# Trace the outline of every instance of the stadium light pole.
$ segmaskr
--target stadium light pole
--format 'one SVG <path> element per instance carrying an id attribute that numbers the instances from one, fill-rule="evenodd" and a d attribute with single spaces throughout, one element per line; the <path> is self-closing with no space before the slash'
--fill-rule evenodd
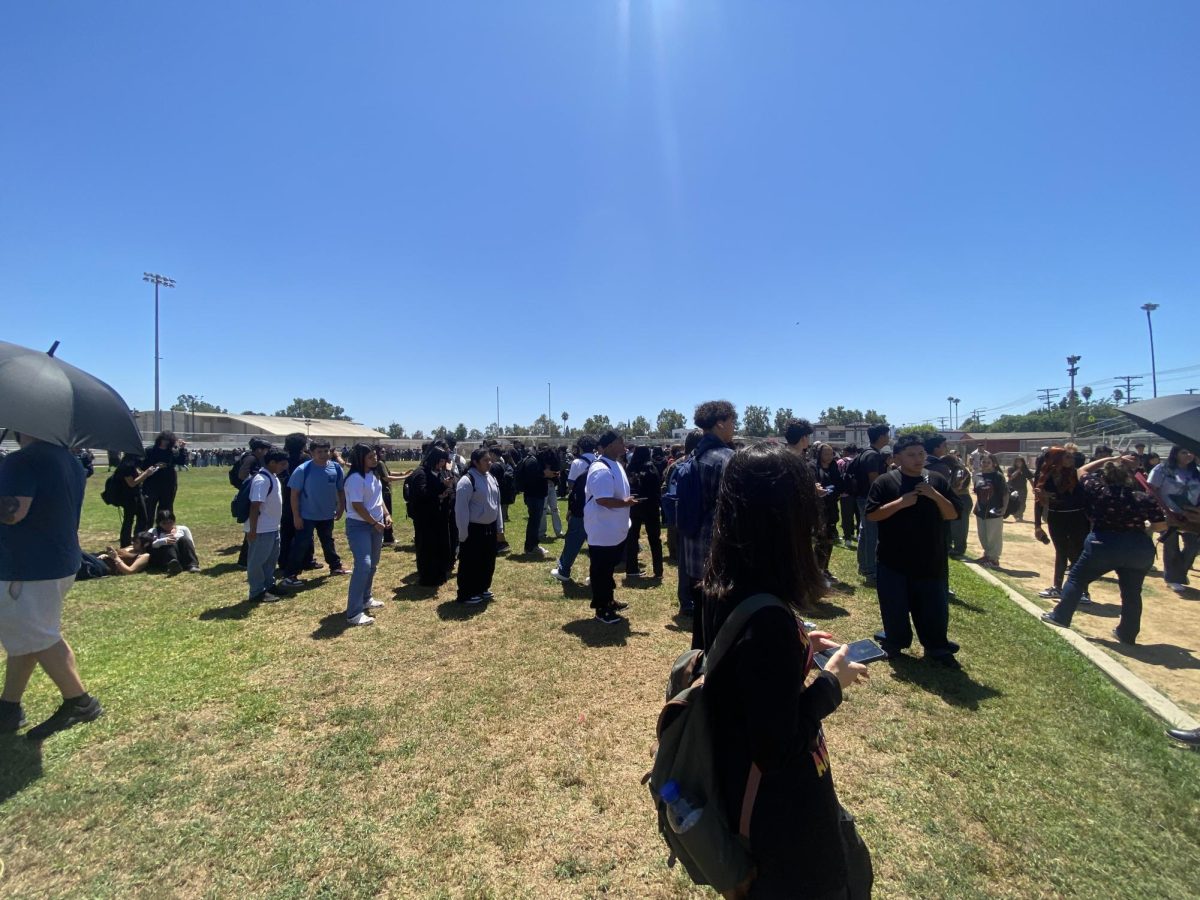
<path id="1" fill-rule="evenodd" d="M 1151 313 L 1158 308 L 1159 305 L 1154 303 L 1145 303 L 1140 308 L 1146 312 L 1149 332 L 1152 367 L 1152 386 L 1153 396 L 1157 398 L 1157 389 L 1156 370 L 1155 353 Z"/>
<path id="2" fill-rule="evenodd" d="M 1078 363 L 1081 359 L 1079 355 L 1067 356 L 1068 368 L 1067 372 L 1071 379 L 1070 396 L 1070 437 L 1073 442 L 1075 438 L 1075 414 L 1077 403 L 1077 399 L 1075 389 L 1075 380 L 1078 370 Z"/>
<path id="3" fill-rule="evenodd" d="M 553 422 L 552 418 L 551 393 L 551 382 L 548 381 L 547 386 L 547 436 L 549 437 L 551 433 L 551 429 Z"/>
<path id="4" fill-rule="evenodd" d="M 143 272 L 143 281 L 154 284 L 155 293 L 155 315 L 154 319 L 155 335 L 154 370 L 154 396 L 155 410 L 154 419 L 156 432 L 161 432 L 162 428 L 160 401 L 160 382 L 159 365 L 160 361 L 159 344 L 159 287 L 175 288 L 176 282 L 172 279 L 155 273 Z"/>

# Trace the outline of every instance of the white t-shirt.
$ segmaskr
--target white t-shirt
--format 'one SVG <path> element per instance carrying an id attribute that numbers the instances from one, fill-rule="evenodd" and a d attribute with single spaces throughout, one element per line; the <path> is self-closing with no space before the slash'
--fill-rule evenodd
<path id="1" fill-rule="evenodd" d="M 346 502 L 346 518 L 358 521 L 365 521 L 369 524 L 382 523 L 386 514 L 381 482 L 373 472 L 368 472 L 365 478 L 356 472 L 351 474 L 345 479 L 344 487 Z M 362 503 L 373 518 L 365 520 L 359 515 L 354 506 L 355 502 Z"/>
<path id="2" fill-rule="evenodd" d="M 585 531 L 589 545 L 608 547 L 617 545 L 625 541 L 630 525 L 630 507 L 607 508 L 594 501 L 598 498 L 626 499 L 630 497 L 630 486 L 623 467 L 616 461 L 600 456 L 588 469 L 585 491 L 584 522 Z"/>
<path id="3" fill-rule="evenodd" d="M 256 473 L 251 484 L 249 499 L 251 503 L 261 502 L 256 531 L 257 535 L 280 530 L 283 506 L 280 484 L 278 478 L 264 467 Z M 250 529 L 250 519 L 243 526 L 244 532 L 248 533 Z"/>

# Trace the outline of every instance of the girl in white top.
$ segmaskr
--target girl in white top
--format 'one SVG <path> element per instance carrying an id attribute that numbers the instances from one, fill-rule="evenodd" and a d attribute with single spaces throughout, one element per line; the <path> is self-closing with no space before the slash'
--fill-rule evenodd
<path id="1" fill-rule="evenodd" d="M 382 484 L 374 472 L 378 461 L 374 448 L 359 442 L 350 451 L 350 472 L 344 483 L 346 502 L 346 537 L 354 558 L 354 565 L 349 584 L 346 617 L 349 625 L 371 625 L 375 620 L 365 611 L 381 608 L 384 604 L 372 597 L 373 581 L 382 549 L 384 533 L 392 523 L 384 503 Z"/>

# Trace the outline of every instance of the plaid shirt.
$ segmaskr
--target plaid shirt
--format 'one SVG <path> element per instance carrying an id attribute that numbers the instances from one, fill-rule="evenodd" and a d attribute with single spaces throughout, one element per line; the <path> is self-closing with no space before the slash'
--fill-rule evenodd
<path id="1" fill-rule="evenodd" d="M 681 571 L 694 581 L 703 577 L 712 540 L 717 493 L 724 470 L 734 451 L 713 434 L 706 434 L 698 444 L 694 454 L 698 462 L 703 499 L 703 523 L 700 534 L 694 539 L 680 534 L 679 539 L 682 551 L 680 559 Z"/>

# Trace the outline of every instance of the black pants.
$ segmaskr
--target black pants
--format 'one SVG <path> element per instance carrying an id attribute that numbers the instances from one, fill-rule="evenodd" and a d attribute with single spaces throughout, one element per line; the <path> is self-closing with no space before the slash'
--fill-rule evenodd
<path id="1" fill-rule="evenodd" d="M 314 531 L 319 539 L 326 564 L 331 572 L 342 567 L 342 562 L 336 550 L 333 533 L 334 520 L 314 520 L 304 519 L 302 528 L 294 531 L 289 557 L 284 561 L 286 577 L 297 577 L 314 557 Z"/>
<path id="2" fill-rule="evenodd" d="M 452 563 L 450 554 L 449 531 L 445 515 L 439 505 L 430 509 L 414 509 L 413 523 L 416 534 L 416 558 L 419 583 L 423 586 L 439 586 L 446 581 L 447 573 Z"/>
<path id="3" fill-rule="evenodd" d="M 615 579 L 614 574 L 616 567 L 625 556 L 625 541 L 619 544 L 611 546 L 598 546 L 589 544 L 589 574 L 592 597 L 591 607 L 598 611 L 609 609 L 615 604 Z"/>
<path id="4" fill-rule="evenodd" d="M 1085 512 L 1081 510 L 1077 511 L 1061 512 L 1049 510 L 1046 514 L 1048 532 L 1055 550 L 1053 586 L 1061 588 L 1067 568 L 1078 560 L 1082 552 L 1085 540 L 1091 529 L 1091 524 Z"/>
<path id="5" fill-rule="evenodd" d="M 651 554 L 654 577 L 663 577 L 663 553 L 660 510 L 657 504 L 647 504 L 645 510 L 639 509 L 637 515 L 631 517 L 631 527 L 625 542 L 626 573 L 630 574 L 640 571 L 640 565 L 638 559 L 638 541 L 641 530 L 644 525 Z"/>
<path id="6" fill-rule="evenodd" d="M 540 526 L 545 514 L 545 495 L 536 497 L 526 493 L 524 497 L 528 515 L 525 537 L 524 552 L 528 554 L 536 551 L 538 544 L 538 537 Z"/>
<path id="7" fill-rule="evenodd" d="M 838 499 L 841 515 L 841 525 L 843 540 L 848 541 L 855 539 L 858 533 L 858 508 L 856 500 L 853 496 L 844 496 Z"/>
<path id="8" fill-rule="evenodd" d="M 143 495 L 139 491 L 134 497 L 127 500 L 122 509 L 122 520 L 119 541 L 119 547 L 125 547 L 131 544 L 133 534 L 141 533 L 149 528 L 149 521 Z"/>
<path id="9" fill-rule="evenodd" d="M 1175 527 L 1166 531 L 1162 538 L 1164 581 L 1170 583 L 1187 584 L 1189 572 L 1195 560 L 1200 543 L 1200 534 L 1179 532 Z"/>
<path id="10" fill-rule="evenodd" d="M 487 525 L 472 523 L 468 527 L 467 539 L 459 544 L 459 559 L 457 575 L 457 599 L 463 600 L 480 595 L 490 590 L 496 563 L 497 531 L 495 522 Z"/>
<path id="11" fill-rule="evenodd" d="M 198 558 L 194 546 L 191 541 L 186 538 L 180 538 L 173 544 L 168 544 L 151 549 L 150 566 L 157 570 L 166 569 L 172 560 L 176 560 L 184 570 L 199 566 Z"/>
<path id="12" fill-rule="evenodd" d="M 389 483 L 385 480 L 382 487 L 382 497 L 389 517 L 393 517 L 393 494 Z M 385 530 L 383 540 L 384 544 L 395 544 L 394 529 L 392 526 L 388 526 Z"/>

